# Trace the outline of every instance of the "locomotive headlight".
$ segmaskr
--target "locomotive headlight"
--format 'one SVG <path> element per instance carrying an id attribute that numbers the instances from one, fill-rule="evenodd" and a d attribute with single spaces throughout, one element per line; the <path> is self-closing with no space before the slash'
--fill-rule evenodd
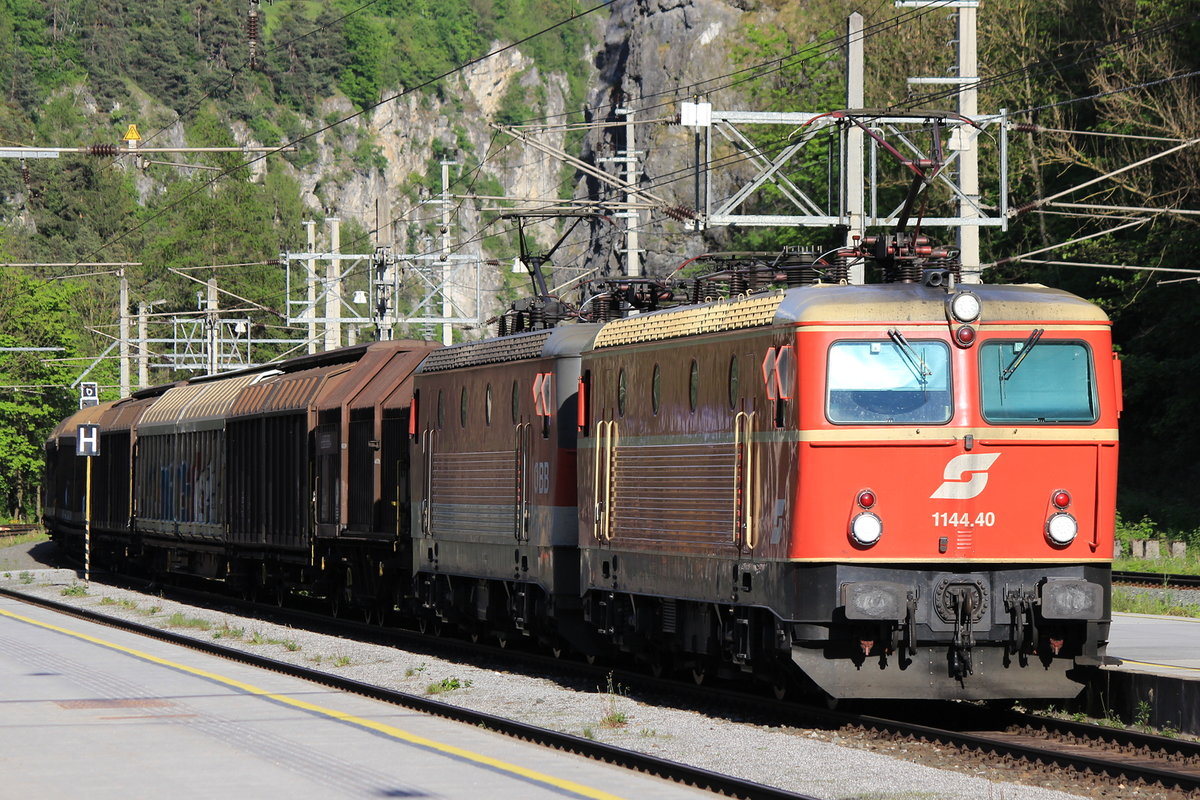
<path id="1" fill-rule="evenodd" d="M 880 539 L 883 527 L 881 519 L 875 514 L 870 512 L 863 512 L 854 517 L 851 523 L 850 532 L 854 541 L 863 546 L 872 546 Z"/>
<path id="2" fill-rule="evenodd" d="M 981 302 L 978 296 L 967 290 L 954 294 L 949 300 L 950 311 L 953 318 L 960 323 L 968 323 L 977 320 L 981 313 Z"/>
<path id="3" fill-rule="evenodd" d="M 1056 513 L 1049 518 L 1046 524 L 1046 534 L 1052 543 L 1059 546 L 1065 546 L 1071 543 L 1078 533 L 1078 523 L 1070 513 Z"/>

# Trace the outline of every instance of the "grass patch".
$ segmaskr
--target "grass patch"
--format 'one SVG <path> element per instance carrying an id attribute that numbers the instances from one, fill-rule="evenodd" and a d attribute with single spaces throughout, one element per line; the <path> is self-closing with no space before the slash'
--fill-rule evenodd
<path id="1" fill-rule="evenodd" d="M 20 582 L 27 585 L 32 584 L 34 579 L 32 573 L 28 571 L 21 571 L 18 575 Z"/>
<path id="2" fill-rule="evenodd" d="M 153 605 L 141 611 L 148 616 L 152 616 L 161 613 L 163 609 L 159 606 Z"/>
<path id="3" fill-rule="evenodd" d="M 351 657 L 344 655 L 339 655 L 334 658 L 334 666 L 339 667 L 343 667 L 351 665 Z"/>
<path id="4" fill-rule="evenodd" d="M 1117 571 L 1146 572 L 1152 573 L 1169 574 L 1200 575 L 1200 561 L 1191 556 L 1181 557 L 1165 557 L 1157 559 L 1137 559 L 1129 557 L 1124 557 L 1114 560 L 1113 569 Z"/>
<path id="5" fill-rule="evenodd" d="M 84 584 L 73 582 L 70 586 L 63 588 L 60 593 L 62 596 L 79 597 L 88 595 L 87 586 Z"/>
<path id="6" fill-rule="evenodd" d="M 472 683 L 469 679 L 460 679 L 456 677 L 451 677 L 429 684 L 426 688 L 426 694 L 435 695 L 471 687 Z"/>
<path id="7" fill-rule="evenodd" d="M 225 622 L 222 626 L 213 632 L 213 639 L 221 639 L 223 638 L 239 640 L 244 636 L 244 628 L 232 628 Z"/>
<path id="8" fill-rule="evenodd" d="M 100 604 L 108 606 L 108 605 L 117 606 L 127 610 L 136 610 L 139 604 L 135 601 L 130 599 L 117 599 L 110 596 L 105 596 L 100 600 Z"/>
<path id="9" fill-rule="evenodd" d="M 24 534 L 16 536 L 2 539 L 2 546 L 6 547 L 45 541 L 49 541 L 50 537 L 46 532 L 37 532 Z"/>
<path id="10" fill-rule="evenodd" d="M 173 627 L 193 629 L 204 631 L 209 631 L 212 627 L 212 623 L 208 620 L 195 617 L 188 617 L 180 612 L 176 612 L 171 615 L 167 621 L 167 627 Z"/>
<path id="11" fill-rule="evenodd" d="M 1169 598 L 1138 592 L 1130 592 L 1117 588 L 1113 590 L 1112 607 L 1114 612 L 1134 613 L 1169 616 L 1200 618 L 1200 605 L 1171 602 Z"/>
<path id="12" fill-rule="evenodd" d="M 422 663 L 421 664 L 407 668 L 405 672 L 405 677 L 410 677 L 419 676 L 425 672 L 428 664 Z"/>
<path id="13" fill-rule="evenodd" d="M 608 728 L 622 728 L 628 726 L 628 715 L 623 712 L 614 710 L 608 713 L 600 719 L 599 723 L 601 727 Z"/>
<path id="14" fill-rule="evenodd" d="M 627 727 L 630 717 L 624 712 L 617 709 L 617 702 L 624 697 L 624 688 L 613 680 L 613 673 L 609 672 L 606 679 L 606 687 L 602 691 L 605 696 L 607 711 L 600 719 L 598 724 L 604 728 L 613 729 Z"/>

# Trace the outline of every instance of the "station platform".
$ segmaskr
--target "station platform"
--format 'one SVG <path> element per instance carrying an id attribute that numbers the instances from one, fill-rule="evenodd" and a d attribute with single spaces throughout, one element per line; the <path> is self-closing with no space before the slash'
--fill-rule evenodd
<path id="1" fill-rule="evenodd" d="M 1102 717 L 1115 714 L 1128 722 L 1143 722 L 1157 728 L 1200 736 L 1200 619 L 1120 613 L 1114 613 L 1107 655 L 1121 663 L 1102 667 L 1098 671 L 1085 696 L 1089 713 Z"/>
<path id="2" fill-rule="evenodd" d="M 519 741 L 472 726 L 434 717 L 84 621 L 0 597 L 0 756 L 0 797 L 87 797 L 93 800 L 126 800 L 130 797 L 211 798 L 287 797 L 291 800 L 328 800 L 335 797 L 486 798 L 493 800 L 562 798 L 694 800 L 712 794 Z"/>

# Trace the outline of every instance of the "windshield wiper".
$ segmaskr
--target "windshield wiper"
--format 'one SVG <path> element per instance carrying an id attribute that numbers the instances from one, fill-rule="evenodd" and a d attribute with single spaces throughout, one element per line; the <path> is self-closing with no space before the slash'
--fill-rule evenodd
<path id="1" fill-rule="evenodd" d="M 1012 376 L 1023 361 L 1040 339 L 1044 331 L 1043 329 L 1034 329 L 1021 346 L 1020 350 L 1009 364 L 1002 372 L 1000 377 L 1002 381 L 1006 381 Z"/>
<path id="2" fill-rule="evenodd" d="M 916 374 L 919 383 L 923 384 L 927 383 L 926 378 L 932 374 L 932 370 L 928 368 L 924 360 L 915 350 L 899 330 L 891 328 L 888 332 L 889 338 L 895 343 Z"/>

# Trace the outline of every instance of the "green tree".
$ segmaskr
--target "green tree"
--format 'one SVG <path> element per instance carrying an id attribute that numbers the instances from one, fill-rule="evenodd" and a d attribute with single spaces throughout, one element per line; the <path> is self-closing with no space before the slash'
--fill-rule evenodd
<path id="1" fill-rule="evenodd" d="M 78 355 L 79 335 L 70 304 L 71 289 L 63 284 L 36 280 L 15 269 L 0 271 L 0 346 L 7 348 L 49 347 L 64 348 L 61 352 L 0 351 L 0 494 L 4 509 L 11 517 L 29 519 L 36 511 L 36 489 L 40 484 L 45 438 L 56 424 L 74 409 L 74 400 L 69 387 L 75 368 L 62 359 Z"/>

